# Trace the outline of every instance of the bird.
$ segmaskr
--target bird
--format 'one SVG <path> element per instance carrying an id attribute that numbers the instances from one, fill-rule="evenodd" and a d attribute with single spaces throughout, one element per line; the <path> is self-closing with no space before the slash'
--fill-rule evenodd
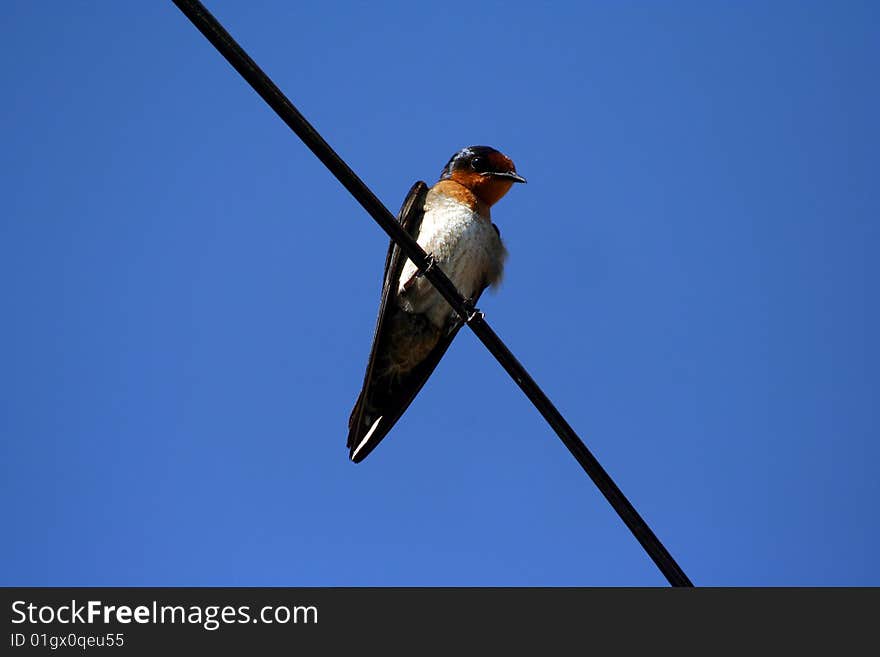
<path id="1" fill-rule="evenodd" d="M 463 324 L 460 317 L 392 240 L 386 256 L 382 292 L 373 340 L 362 387 L 349 417 L 347 445 L 351 462 L 360 463 L 389 432 L 427 381 Z M 442 170 L 438 181 L 431 187 L 420 181 L 412 185 L 397 218 L 404 230 L 409 233 L 470 303 L 475 304 L 485 289 L 500 284 L 507 252 L 497 227 L 492 221 L 491 209 L 515 184 L 526 182 L 508 156 L 489 146 L 469 146 L 456 151 Z"/>

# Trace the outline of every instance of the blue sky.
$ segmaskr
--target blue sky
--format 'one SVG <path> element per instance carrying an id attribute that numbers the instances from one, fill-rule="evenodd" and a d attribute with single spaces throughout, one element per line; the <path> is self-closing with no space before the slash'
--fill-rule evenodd
<path id="1" fill-rule="evenodd" d="M 387 237 L 171 3 L 4 3 L 0 7 L 3 32 L 0 252 L 0 418 L 3 500 L 0 584 L 15 585 L 662 585 L 666 582 L 546 424 L 472 334 L 463 331 L 419 397 L 382 445 L 360 466 L 347 462 L 347 417 L 362 380 L 378 302 Z M 878 218 L 880 11 L 874 2 L 776 2 L 365 4 L 212 1 L 207 5 L 393 212 L 415 179 L 434 181 L 451 153 L 468 144 L 491 144 L 511 156 L 527 179 L 496 206 L 494 216 L 510 253 L 503 287 L 480 302 L 491 324 L 554 401 L 697 585 L 880 585 L 878 498 Z"/>

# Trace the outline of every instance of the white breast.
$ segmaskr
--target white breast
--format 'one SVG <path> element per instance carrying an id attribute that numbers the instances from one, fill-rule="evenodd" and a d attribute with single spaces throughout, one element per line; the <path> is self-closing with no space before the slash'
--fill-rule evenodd
<path id="1" fill-rule="evenodd" d="M 506 251 L 490 219 L 479 215 L 467 206 L 444 195 L 429 193 L 426 202 L 426 209 L 417 241 L 429 255 L 433 255 L 442 270 L 465 297 L 472 298 L 485 283 L 497 284 L 501 277 Z M 409 312 L 426 313 L 437 327 L 443 327 L 453 310 L 426 279 L 420 278 L 404 292 L 403 287 L 418 271 L 411 261 L 406 260 L 400 280 L 399 299 L 400 306 Z"/>

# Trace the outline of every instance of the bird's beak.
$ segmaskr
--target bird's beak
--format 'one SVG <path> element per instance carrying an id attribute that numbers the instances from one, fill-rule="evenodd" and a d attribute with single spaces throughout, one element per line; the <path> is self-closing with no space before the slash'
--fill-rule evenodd
<path id="1" fill-rule="evenodd" d="M 512 182 L 523 183 L 527 182 L 525 178 L 514 172 L 489 172 L 485 175 L 511 180 Z"/>

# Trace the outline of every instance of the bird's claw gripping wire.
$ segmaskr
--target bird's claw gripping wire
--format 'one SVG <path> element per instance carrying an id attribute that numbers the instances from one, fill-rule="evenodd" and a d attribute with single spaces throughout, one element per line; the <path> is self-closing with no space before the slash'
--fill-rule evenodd
<path id="1" fill-rule="evenodd" d="M 474 307 L 474 303 L 472 299 L 466 298 L 463 303 L 463 307 L 464 313 L 459 313 L 463 322 L 469 324 L 476 319 L 485 317 L 484 313 L 478 309 Z M 431 254 L 427 254 L 426 259 L 427 266 L 420 270 L 418 275 L 422 277 L 426 276 L 429 272 L 438 267 L 438 260 Z"/>
<path id="2" fill-rule="evenodd" d="M 438 265 L 436 258 L 431 254 L 427 254 L 426 260 L 427 266 L 423 269 L 419 271 L 419 276 L 425 276 L 429 272 L 436 268 Z"/>
<path id="3" fill-rule="evenodd" d="M 474 302 L 469 298 L 464 300 L 464 308 L 466 312 L 466 315 L 462 317 L 465 324 L 469 324 L 477 318 L 482 319 L 485 317 L 484 313 L 474 306 Z"/>

